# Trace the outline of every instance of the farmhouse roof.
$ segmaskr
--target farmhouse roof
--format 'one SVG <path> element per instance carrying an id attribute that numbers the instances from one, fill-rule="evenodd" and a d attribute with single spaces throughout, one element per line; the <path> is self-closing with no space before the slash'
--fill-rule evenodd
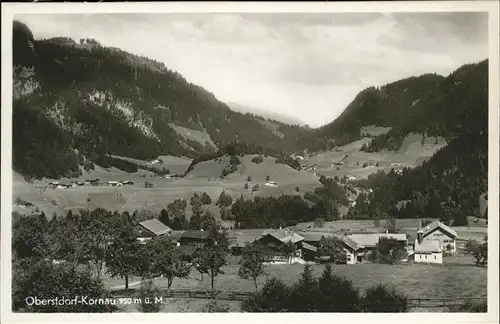
<path id="1" fill-rule="evenodd" d="M 457 232 L 452 229 L 444 224 L 438 221 L 434 221 L 423 228 L 423 237 L 427 236 L 435 230 L 437 229 L 449 234 L 451 236 L 455 238 L 458 237 Z"/>
<path id="2" fill-rule="evenodd" d="M 140 227 L 141 226 L 150 232 L 158 236 L 161 235 L 165 234 L 173 230 L 158 220 L 159 219 L 154 218 L 154 219 L 147 220 L 139 223 Z"/>
<path id="3" fill-rule="evenodd" d="M 307 250 L 314 252 L 317 252 L 318 248 L 317 250 L 317 247 L 314 246 L 306 243 L 302 243 L 302 247 Z"/>
<path id="4" fill-rule="evenodd" d="M 343 238 L 343 242 L 351 249 L 355 251 L 356 251 L 360 248 L 356 242 L 349 237 L 347 236 Z"/>
<path id="5" fill-rule="evenodd" d="M 172 231 L 168 238 L 169 238 L 171 242 L 175 243 L 179 241 L 182 236 L 184 232 L 182 231 Z"/>
<path id="6" fill-rule="evenodd" d="M 208 238 L 209 234 L 208 232 L 197 230 L 187 230 L 182 234 L 181 238 L 201 239 L 205 239 Z"/>
<path id="7" fill-rule="evenodd" d="M 422 254 L 438 253 L 442 252 L 439 241 L 435 240 L 430 240 L 423 241 L 419 244 L 418 239 L 416 239 L 415 242 L 415 247 L 414 249 L 415 253 Z"/>
<path id="8" fill-rule="evenodd" d="M 279 230 L 270 231 L 266 231 L 261 235 L 264 236 L 270 235 L 273 237 L 279 240 L 284 243 L 286 243 L 290 241 L 295 244 L 296 243 L 304 240 L 304 237 L 296 233 L 289 229 L 281 229 Z"/>
<path id="9" fill-rule="evenodd" d="M 395 239 L 399 241 L 407 241 L 407 234 L 378 233 L 374 234 L 352 234 L 345 237 L 344 240 L 347 238 L 351 240 L 355 243 L 358 248 L 369 247 L 375 247 L 381 238 L 390 238 Z"/>

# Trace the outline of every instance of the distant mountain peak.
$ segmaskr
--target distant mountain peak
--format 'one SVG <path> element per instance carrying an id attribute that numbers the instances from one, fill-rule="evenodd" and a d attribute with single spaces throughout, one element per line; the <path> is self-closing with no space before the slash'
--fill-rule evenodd
<path id="1" fill-rule="evenodd" d="M 298 119 L 285 114 L 275 112 L 263 109 L 252 107 L 247 106 L 232 102 L 228 102 L 227 104 L 231 110 L 245 114 L 248 113 L 256 115 L 264 118 L 273 120 L 287 124 L 293 125 L 306 126 L 306 124 Z"/>

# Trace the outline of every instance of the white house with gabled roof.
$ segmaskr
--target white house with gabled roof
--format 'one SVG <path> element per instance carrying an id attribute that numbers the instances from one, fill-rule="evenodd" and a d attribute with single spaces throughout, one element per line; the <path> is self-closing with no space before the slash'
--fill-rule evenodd
<path id="1" fill-rule="evenodd" d="M 435 221 L 420 229 L 418 234 L 421 234 L 421 238 L 422 242 L 431 241 L 438 241 L 442 252 L 455 253 L 456 251 L 456 241 L 458 237 L 457 233 L 453 229 L 438 221 Z"/>
<path id="2" fill-rule="evenodd" d="M 416 241 L 415 239 L 414 258 L 414 263 L 426 263 L 443 264 L 443 253 L 442 248 L 438 240 L 429 240 L 423 241 L 419 240 L 421 232 L 419 232 Z"/>

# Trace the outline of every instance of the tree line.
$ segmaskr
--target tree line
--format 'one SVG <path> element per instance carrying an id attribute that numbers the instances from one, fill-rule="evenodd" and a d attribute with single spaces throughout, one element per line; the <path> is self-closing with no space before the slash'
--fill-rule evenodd
<path id="1" fill-rule="evenodd" d="M 282 280 L 274 277 L 267 282 L 262 289 L 256 292 L 247 300 L 242 303 L 242 310 L 248 312 L 404 312 L 408 311 L 408 301 L 406 296 L 393 288 L 377 285 L 369 288 L 363 293 L 354 287 L 352 282 L 335 274 L 331 265 L 327 264 L 320 278 L 314 278 L 310 265 L 306 265 L 297 282 L 290 285 L 285 284 Z"/>
<path id="2" fill-rule="evenodd" d="M 226 265 L 226 258 L 229 252 L 227 234 L 214 227 L 208 228 L 208 238 L 204 243 L 197 245 L 192 255 L 186 255 L 171 244 L 169 236 L 155 237 L 143 244 L 138 241 L 137 216 L 110 212 L 103 209 L 96 209 L 91 211 L 84 210 L 74 214 L 70 212 L 64 217 L 53 218 L 49 221 L 44 214 L 26 216 L 14 215 L 12 248 L 13 252 L 13 310 L 35 312 L 110 312 L 118 310 L 115 304 L 90 304 L 70 305 L 66 304 L 32 305 L 26 303 L 26 297 L 33 296 L 44 299 L 52 299 L 56 296 L 69 299 L 75 296 L 92 296 L 92 298 L 111 298 L 110 293 L 105 289 L 101 280 L 104 268 L 111 277 L 119 277 L 125 279 L 125 289 L 128 289 L 130 276 L 138 276 L 144 284 L 139 293 L 144 294 L 154 290 L 153 279 L 161 276 L 167 279 L 168 289 L 176 278 L 188 278 L 192 267 L 202 274 L 206 274 L 210 277 L 213 290 L 216 277 L 223 273 L 222 267 Z"/>
<path id="3" fill-rule="evenodd" d="M 487 138 L 486 134 L 472 134 L 455 139 L 447 146 L 441 149 L 427 161 L 420 166 L 413 169 L 405 168 L 399 176 L 393 169 L 388 173 L 380 172 L 373 174 L 366 180 L 357 183 L 367 189 L 372 189 L 373 193 L 360 194 L 357 199 L 356 205 L 349 210 L 349 217 L 353 219 L 377 219 L 381 213 L 385 213 L 398 218 L 423 218 L 427 217 L 438 218 L 447 223 L 451 221 L 458 226 L 466 226 L 468 222 L 467 216 L 478 215 L 479 201 L 479 196 L 487 191 L 488 159 Z"/>

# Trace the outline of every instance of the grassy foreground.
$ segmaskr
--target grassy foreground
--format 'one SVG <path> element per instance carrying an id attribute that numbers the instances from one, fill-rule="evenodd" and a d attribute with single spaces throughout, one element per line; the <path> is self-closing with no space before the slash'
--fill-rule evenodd
<path id="1" fill-rule="evenodd" d="M 407 294 L 409 298 L 428 297 L 470 297 L 486 295 L 487 287 L 487 268 L 415 264 L 409 265 L 358 264 L 356 265 L 334 265 L 334 272 L 352 281 L 355 287 L 364 290 L 373 285 L 380 283 L 393 286 Z M 224 274 L 216 277 L 215 288 L 220 290 L 239 291 L 246 291 L 251 292 L 255 290 L 252 281 L 240 279 L 237 274 L 238 270 L 237 266 L 224 267 Z M 281 279 L 287 283 L 295 282 L 303 270 L 303 265 L 294 264 L 292 265 L 278 265 L 266 266 L 265 270 L 270 278 L 274 276 Z M 210 279 L 205 275 L 202 282 L 199 272 L 193 270 L 189 279 L 175 279 L 171 289 L 210 289 Z M 105 287 L 110 288 L 125 284 L 123 280 L 104 278 Z M 312 269 L 315 276 L 320 276 L 325 265 L 313 265 Z M 160 288 L 167 288 L 167 282 L 163 279 L 155 279 L 155 284 Z M 258 280 L 259 289 L 265 284 L 266 277 L 262 276 Z M 131 278 L 130 283 L 137 282 L 138 278 Z M 138 284 L 129 288 L 137 288 Z"/>

